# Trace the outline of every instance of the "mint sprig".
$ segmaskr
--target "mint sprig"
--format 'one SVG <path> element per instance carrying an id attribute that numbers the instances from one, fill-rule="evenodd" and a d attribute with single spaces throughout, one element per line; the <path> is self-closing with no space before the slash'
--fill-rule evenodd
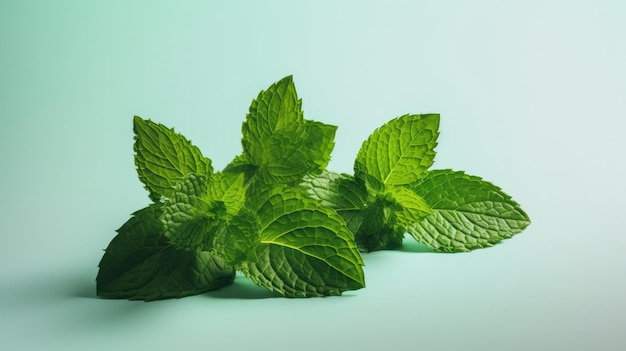
<path id="1" fill-rule="evenodd" d="M 214 172 L 210 161 L 191 142 L 170 128 L 138 117 L 134 117 L 135 145 L 135 160 L 139 177 L 148 191 L 153 204 L 138 212 L 120 229 L 103 256 L 97 278 L 97 294 L 104 297 L 150 300 L 192 295 L 221 288 L 233 282 L 236 270 L 240 270 L 256 283 L 284 296 L 297 297 L 336 295 L 364 287 L 363 263 L 351 233 L 340 216 L 295 186 L 305 177 L 319 174 L 328 163 L 333 146 L 336 127 L 304 119 L 301 104 L 291 77 L 287 77 L 261 92 L 253 102 L 242 128 L 242 153 L 221 172 Z"/>
<path id="2" fill-rule="evenodd" d="M 375 130 L 363 144 L 355 160 L 354 175 L 336 173 L 326 170 L 334 144 L 335 126 L 305 119 L 292 77 L 287 76 L 263 91 L 253 100 L 242 126 L 242 151 L 223 171 L 215 171 L 211 162 L 190 141 L 170 128 L 136 116 L 133 120 L 135 161 L 139 178 L 147 190 L 152 203 L 131 216 L 105 250 L 97 277 L 97 294 L 102 297 L 150 300 L 182 297 L 218 289 L 233 283 L 237 269 L 258 285 L 285 297 L 304 297 L 337 295 L 364 287 L 363 261 L 359 252 L 392 248 L 401 245 L 406 233 L 435 251 L 452 252 L 487 247 L 521 232 L 530 222 L 528 216 L 515 201 L 498 187 L 475 176 L 452 170 L 429 170 L 434 161 L 439 125 L 438 114 L 406 115 L 394 119 Z"/>
<path id="3" fill-rule="evenodd" d="M 447 252 L 468 251 L 491 246 L 522 231 L 530 222 L 529 217 L 514 200 L 498 187 L 477 177 L 449 170 L 428 170 L 434 161 L 440 115 L 434 114 L 405 115 L 392 120 L 377 129 L 363 144 L 357 155 L 354 167 L 354 176 L 327 172 L 315 177 L 305 178 L 301 185 L 309 195 L 322 201 L 328 206 L 336 210 L 348 223 L 361 250 L 370 251 L 393 248 L 400 246 L 406 233 L 435 251 Z"/>

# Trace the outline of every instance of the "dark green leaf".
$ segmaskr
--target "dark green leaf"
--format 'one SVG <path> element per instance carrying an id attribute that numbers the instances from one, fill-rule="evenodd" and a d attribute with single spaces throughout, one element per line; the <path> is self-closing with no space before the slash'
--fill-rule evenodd
<path id="1" fill-rule="evenodd" d="M 235 275 L 234 268 L 225 264 L 224 259 L 206 252 L 190 251 L 177 248 L 169 243 L 163 232 L 163 227 L 159 219 L 161 212 L 159 205 L 152 205 L 137 212 L 118 230 L 118 234 L 109 244 L 99 265 L 100 269 L 97 278 L 97 294 L 102 297 L 141 300 L 151 300 L 183 297 L 218 289 L 232 283 Z"/>
<path id="2" fill-rule="evenodd" d="M 394 228 L 391 223 L 394 214 L 393 209 L 394 204 L 388 202 L 384 196 L 379 196 L 374 202 L 368 203 L 367 207 L 362 212 L 363 221 L 355 235 L 355 241 L 360 249 L 368 252 L 372 251 L 397 248 L 402 245 L 402 241 L 405 233 L 402 228 Z"/>

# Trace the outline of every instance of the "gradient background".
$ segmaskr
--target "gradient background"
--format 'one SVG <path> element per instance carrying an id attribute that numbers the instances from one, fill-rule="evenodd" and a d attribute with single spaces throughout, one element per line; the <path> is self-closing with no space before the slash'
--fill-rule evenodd
<path id="1" fill-rule="evenodd" d="M 333 350 L 417 349 L 428 350 L 626 350 L 626 307 L 624 205 L 626 86 L 626 4 L 622 1 L 317 1 L 297 4 L 293 1 L 173 1 L 166 4 L 153 1 L 0 1 L 0 347 L 4 350 L 214 349 Z M 150 201 L 134 173 L 132 119 L 134 114 L 172 126 L 192 140 L 220 170 L 240 151 L 240 127 L 251 101 L 261 89 L 292 73 L 307 117 L 339 126 L 330 169 L 350 173 L 360 143 L 379 125 L 404 113 L 439 112 L 442 116 L 436 168 L 462 169 L 496 183 L 520 202 L 534 223 L 523 233 L 495 247 L 466 254 L 432 254 L 409 242 L 402 251 L 365 254 L 367 288 L 337 297 L 313 299 L 277 299 L 240 276 L 233 285 L 218 292 L 176 300 L 148 303 L 97 299 L 94 281 L 102 251 L 129 215 Z"/>

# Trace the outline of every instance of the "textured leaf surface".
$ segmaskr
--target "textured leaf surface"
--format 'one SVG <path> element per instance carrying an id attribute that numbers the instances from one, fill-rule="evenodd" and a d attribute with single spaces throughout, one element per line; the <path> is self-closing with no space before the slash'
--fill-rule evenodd
<path id="1" fill-rule="evenodd" d="M 236 167 L 243 169 L 248 175 L 251 170 L 261 182 L 268 184 L 273 183 L 284 184 L 300 180 L 306 174 L 317 173 L 328 164 L 333 146 L 336 127 L 317 122 L 304 120 L 301 108 L 301 100 L 298 99 L 292 77 L 288 76 L 269 87 L 266 91 L 262 91 L 252 103 L 248 114 L 242 128 L 242 138 L 243 154 L 232 167 L 228 167 L 231 171 Z"/>
<path id="2" fill-rule="evenodd" d="M 161 218 L 165 235 L 174 246 L 183 249 L 192 250 L 199 249 L 207 252 L 212 249 L 213 234 L 219 227 L 221 223 L 217 212 L 225 212 L 224 208 L 213 202 L 201 198 L 207 194 L 207 182 L 206 177 L 190 174 L 177 185 L 175 193 L 164 204 Z"/>
<path id="3" fill-rule="evenodd" d="M 362 222 L 362 210 L 364 209 L 367 199 L 367 195 L 365 187 L 362 183 L 358 183 L 353 176 L 346 174 L 341 174 L 328 171 L 324 171 L 320 174 L 315 176 L 305 176 L 300 186 L 307 192 L 307 194 L 311 197 L 320 201 L 322 205 L 333 209 L 343 218 L 351 232 L 356 233 Z"/>
<path id="4" fill-rule="evenodd" d="M 96 279 L 97 283 L 97 294 L 102 297 L 111 298 L 121 298 L 141 300 L 151 300 L 183 297 L 218 289 L 231 283 L 235 276 L 234 268 L 225 264 L 220 257 L 207 253 L 179 249 L 169 243 L 163 233 L 164 229 L 159 219 L 162 209 L 157 205 L 152 205 L 137 212 L 118 230 L 118 234 L 109 244 L 99 265 L 100 269 Z"/>
<path id="5" fill-rule="evenodd" d="M 258 166 L 254 165 L 248 160 L 244 154 L 241 154 L 234 157 L 232 161 L 224 168 L 223 172 L 231 174 L 239 174 L 239 173 L 244 175 L 244 184 L 248 184 L 253 178 L 257 172 Z"/>
<path id="6" fill-rule="evenodd" d="M 256 262 L 256 256 L 255 249 L 258 245 L 260 239 L 259 234 L 261 230 L 259 220 L 255 213 L 243 207 L 243 209 L 223 225 L 216 231 L 213 249 L 214 252 L 225 259 L 230 264 L 237 265 L 245 260 L 252 262 Z"/>
<path id="7" fill-rule="evenodd" d="M 530 224 L 529 217 L 511 197 L 503 192 L 500 188 L 475 176 L 471 176 L 459 171 L 445 170 L 430 171 L 425 179 L 414 187 L 416 193 L 422 196 L 431 208 L 433 213 L 420 221 L 413 227 L 409 228 L 409 233 L 418 241 L 437 251 L 467 251 L 478 248 L 488 247 L 521 231 Z"/>
<path id="8" fill-rule="evenodd" d="M 292 76 L 288 76 L 270 86 L 267 90 L 261 91 L 251 104 L 243 130 L 245 143 L 255 144 L 273 136 L 277 133 L 286 132 L 295 136 L 300 136 L 305 133 L 303 119 L 303 113 L 301 107 L 301 101 L 298 97 L 293 81 Z M 273 156 L 264 154 L 260 148 L 253 156 L 270 158 Z"/>
<path id="9" fill-rule="evenodd" d="M 426 171 L 434 162 L 436 141 L 438 136 L 439 114 L 424 114 L 422 115 L 404 115 L 388 122 L 375 131 L 362 145 L 355 162 L 355 177 L 364 182 L 372 192 L 382 191 L 385 185 L 404 185 L 414 183 L 424 176 Z"/>
<path id="10" fill-rule="evenodd" d="M 259 216 L 261 228 L 260 242 L 255 251 L 257 262 L 244 262 L 241 266 L 242 272 L 257 284 L 288 297 L 303 297 L 333 295 L 340 295 L 343 291 L 364 288 L 364 278 L 362 268 L 363 263 L 352 237 L 343 220 L 332 210 L 323 206 L 316 200 L 306 197 L 304 192 L 294 188 L 278 187 L 264 193 L 254 208 Z"/>
<path id="11" fill-rule="evenodd" d="M 160 124 L 135 116 L 134 121 L 135 143 L 134 142 L 135 161 L 139 178 L 145 185 L 150 194 L 150 198 L 154 201 L 159 201 L 162 196 L 168 198 L 172 196 L 177 183 L 190 173 L 194 173 L 209 177 L 213 172 L 211 160 L 203 156 L 198 148 L 192 145 L 190 141 L 175 131 Z"/>
<path id="12" fill-rule="evenodd" d="M 162 219 L 165 229 L 165 234 L 173 244 L 180 248 L 192 250 L 197 248 L 206 251 L 215 250 L 214 241 L 218 231 L 223 232 L 227 226 L 228 221 L 240 212 L 244 205 L 246 189 L 243 185 L 243 174 L 234 174 L 216 173 L 208 182 L 205 177 L 191 174 L 178 184 L 173 197 L 164 203 Z"/>
<path id="13" fill-rule="evenodd" d="M 209 182 L 207 192 L 203 197 L 208 202 L 219 203 L 223 206 L 226 213 L 225 219 L 237 214 L 244 205 L 245 199 L 246 188 L 244 184 L 244 174 L 240 173 L 216 173 Z"/>
<path id="14" fill-rule="evenodd" d="M 330 125 L 315 121 L 305 120 L 305 127 L 307 135 L 307 138 L 305 142 L 307 153 L 306 157 L 309 157 L 309 170 L 314 173 L 319 173 L 318 170 L 324 170 L 330 161 L 331 153 L 335 144 L 334 139 L 337 128 L 336 126 Z"/>

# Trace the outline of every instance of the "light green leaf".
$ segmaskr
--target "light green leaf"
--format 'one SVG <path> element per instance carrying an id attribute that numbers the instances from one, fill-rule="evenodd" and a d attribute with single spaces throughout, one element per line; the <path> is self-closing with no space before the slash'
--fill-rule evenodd
<path id="1" fill-rule="evenodd" d="M 241 270 L 257 284 L 288 297 L 300 297 L 338 295 L 344 291 L 358 289 L 364 287 L 364 278 L 362 268 L 363 263 L 352 237 L 343 220 L 332 210 L 323 206 L 317 201 L 308 197 L 299 189 L 287 187 L 276 187 L 261 194 L 252 209 L 257 211 L 260 220 L 261 230 L 260 241 L 255 251 L 257 262 L 245 262 L 240 265 Z"/>
<path id="2" fill-rule="evenodd" d="M 374 193 L 382 191 L 386 185 L 404 185 L 414 183 L 424 176 L 427 169 L 432 165 L 435 155 L 434 149 L 437 143 L 439 120 L 439 114 L 425 114 L 421 115 L 404 115 L 388 122 L 375 131 L 362 145 L 355 162 L 355 177 L 365 183 L 369 191 Z"/>
<path id="3" fill-rule="evenodd" d="M 269 87 L 266 91 L 262 91 L 252 103 L 250 110 L 242 127 L 242 138 L 243 154 L 234 164 L 227 168 L 230 173 L 237 167 L 248 175 L 252 172 L 257 181 L 266 184 L 285 184 L 299 181 L 305 174 L 319 173 L 328 163 L 333 146 L 336 127 L 317 122 L 304 120 L 301 108 L 301 100 L 298 99 L 292 77 L 288 76 Z"/>
<path id="4" fill-rule="evenodd" d="M 139 178 L 145 185 L 150 194 L 150 198 L 157 203 L 163 197 L 172 197 L 177 183 L 190 173 L 194 173 L 209 177 L 213 174 L 213 168 L 210 159 L 204 157 L 198 148 L 192 145 L 190 141 L 175 131 L 157 123 L 135 116 L 134 120 L 135 144 L 134 142 L 135 161 Z"/>
<path id="5" fill-rule="evenodd" d="M 365 186 L 355 180 L 353 176 L 346 174 L 341 174 L 328 171 L 323 171 L 320 175 L 304 177 L 301 186 L 307 193 L 311 197 L 320 201 L 322 205 L 333 209 L 343 218 L 351 232 L 356 233 L 362 222 L 362 211 L 366 205 L 367 197 Z"/>
<path id="6" fill-rule="evenodd" d="M 415 192 L 424 198 L 431 208 L 433 213 L 420 221 L 414 226 L 409 228 L 409 233 L 418 241 L 430 247 L 436 251 L 467 251 L 479 248 L 488 247 L 502 240 L 510 237 L 520 232 L 531 223 L 528 216 L 515 201 L 498 187 L 478 177 L 450 170 L 436 170 L 428 173 L 427 177 L 413 187 Z"/>
<path id="7" fill-rule="evenodd" d="M 97 278 L 97 294 L 102 297 L 141 300 L 151 300 L 184 297 L 218 289 L 232 283 L 235 276 L 234 268 L 226 264 L 222 258 L 206 252 L 182 250 L 169 243 L 163 233 L 164 229 L 159 219 L 162 211 L 159 205 L 152 205 L 137 212 L 118 230 L 118 234 L 108 246 L 100 263 Z"/>
<path id="8" fill-rule="evenodd" d="M 292 76 L 288 76 L 272 85 L 266 90 L 259 93 L 257 97 L 252 103 L 242 129 L 244 135 L 243 144 L 257 144 L 269 139 L 278 133 L 289 135 L 300 136 L 305 133 L 303 118 L 303 113 L 301 107 L 301 100 L 298 98 Z M 261 148 L 253 150 L 247 155 L 250 160 L 259 162 L 261 158 L 272 158 L 272 155 L 266 155 Z"/>
<path id="9" fill-rule="evenodd" d="M 432 213 L 431 210 L 423 198 L 422 198 L 410 189 L 406 187 L 393 187 L 389 187 L 384 194 L 386 206 L 390 211 L 388 222 L 391 226 L 399 230 L 406 231 L 409 227 L 414 225 L 424 218 Z"/>
<path id="10" fill-rule="evenodd" d="M 202 198 L 209 203 L 218 203 L 223 204 L 226 216 L 223 217 L 226 219 L 237 214 L 244 205 L 245 199 L 246 188 L 244 184 L 244 174 L 240 173 L 216 173 L 210 180 L 206 194 Z"/>

